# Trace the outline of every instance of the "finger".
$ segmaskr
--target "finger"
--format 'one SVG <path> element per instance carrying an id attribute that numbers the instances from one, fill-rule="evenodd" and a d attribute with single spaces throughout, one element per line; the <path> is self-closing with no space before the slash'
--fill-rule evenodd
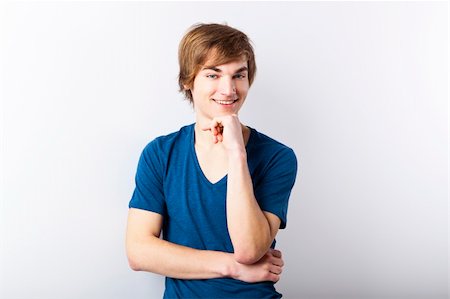
<path id="1" fill-rule="evenodd" d="M 217 129 L 216 128 L 216 127 L 211 126 L 209 127 L 205 127 L 201 128 L 201 130 L 206 131 L 212 131 L 210 132 L 214 135 L 212 136 L 216 136 L 218 133 Z"/>
<path id="2" fill-rule="evenodd" d="M 272 255 L 277 257 L 280 258 L 282 257 L 282 255 L 281 251 L 280 251 L 276 249 L 272 249 Z"/>
<path id="3" fill-rule="evenodd" d="M 284 266 L 284 261 L 280 258 L 272 258 L 271 261 L 272 264 L 277 266 L 282 267 Z"/>
<path id="4" fill-rule="evenodd" d="M 272 265 L 269 270 L 271 273 L 279 275 L 282 273 L 282 267 L 276 266 L 277 265 Z"/>
<path id="5" fill-rule="evenodd" d="M 216 127 L 217 131 L 220 133 L 224 132 L 223 131 L 223 127 L 224 128 L 222 124 L 223 123 L 218 123 Z"/>
<path id="6" fill-rule="evenodd" d="M 281 276 L 273 273 L 271 273 L 269 272 L 267 276 L 267 278 L 268 280 L 273 282 L 275 283 L 279 281 L 280 277 Z"/>
<path id="7" fill-rule="evenodd" d="M 277 250 L 272 250 L 271 253 L 271 257 L 269 254 L 269 259 L 271 263 L 282 267 L 283 265 L 284 267 L 284 262 L 281 256 L 281 252 Z"/>
<path id="8" fill-rule="evenodd" d="M 213 122 L 209 122 L 211 123 L 202 126 L 201 129 L 204 131 L 212 130 L 214 128 L 214 124 Z"/>
<path id="9" fill-rule="evenodd" d="M 205 125 L 204 125 L 200 128 L 205 131 L 209 130 L 213 131 L 212 130 L 215 128 L 219 126 L 221 126 L 221 121 L 216 119 L 213 119 L 209 124 Z"/>
<path id="10" fill-rule="evenodd" d="M 212 125 L 216 127 L 220 127 L 222 126 L 222 122 L 221 120 L 213 119 Z"/>

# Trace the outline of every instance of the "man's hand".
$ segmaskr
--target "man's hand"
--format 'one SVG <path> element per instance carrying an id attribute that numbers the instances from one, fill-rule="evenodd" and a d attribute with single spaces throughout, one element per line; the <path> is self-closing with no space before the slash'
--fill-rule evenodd
<path id="1" fill-rule="evenodd" d="M 242 126 L 236 114 L 232 114 L 230 115 L 222 116 L 213 118 L 213 119 L 208 125 L 201 128 L 205 131 L 209 130 L 213 135 L 213 142 L 215 143 L 222 142 L 227 151 L 246 149 L 245 148 L 244 140 L 242 130 Z"/>
<path id="2" fill-rule="evenodd" d="M 269 249 L 269 251 L 256 263 L 251 265 L 241 264 L 236 262 L 232 270 L 231 276 L 235 279 L 250 283 L 265 281 L 271 281 L 276 283 L 280 278 L 284 264 L 282 257 L 281 251 L 273 249 Z"/>

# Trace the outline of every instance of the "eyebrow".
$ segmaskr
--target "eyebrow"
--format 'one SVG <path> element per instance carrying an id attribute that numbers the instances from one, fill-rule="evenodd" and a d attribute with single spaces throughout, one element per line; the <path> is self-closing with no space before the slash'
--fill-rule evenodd
<path id="1" fill-rule="evenodd" d="M 216 72 L 220 73 L 223 71 L 215 66 L 206 66 L 201 69 L 203 70 L 212 70 Z M 238 70 L 233 73 L 239 73 L 244 71 L 248 71 L 248 68 L 244 66 L 244 67 L 239 68 Z"/>

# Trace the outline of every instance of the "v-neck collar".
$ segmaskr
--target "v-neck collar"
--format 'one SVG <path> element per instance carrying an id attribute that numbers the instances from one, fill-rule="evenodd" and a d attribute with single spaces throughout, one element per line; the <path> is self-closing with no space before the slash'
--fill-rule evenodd
<path id="1" fill-rule="evenodd" d="M 195 148 L 195 123 L 190 126 L 190 134 L 189 138 L 190 142 L 190 149 L 195 166 L 197 171 L 205 182 L 207 184 L 210 186 L 220 186 L 226 183 L 227 181 L 228 173 L 224 175 L 221 179 L 214 183 L 209 180 L 205 175 L 200 165 L 197 154 Z M 249 137 L 247 143 L 245 147 L 248 154 L 248 148 L 254 135 L 253 130 L 251 127 L 247 126 L 250 130 Z"/>

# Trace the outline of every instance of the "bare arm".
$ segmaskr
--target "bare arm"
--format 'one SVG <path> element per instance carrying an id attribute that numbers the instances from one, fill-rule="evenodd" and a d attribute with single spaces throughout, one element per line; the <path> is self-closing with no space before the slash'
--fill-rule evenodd
<path id="1" fill-rule="evenodd" d="M 229 153 L 229 167 L 227 189 L 227 220 L 229 233 L 234 247 L 235 257 L 238 262 L 246 264 L 252 264 L 259 260 L 267 251 L 270 247 L 278 231 L 280 224 L 280 219 L 275 215 L 271 213 L 262 211 L 259 206 L 254 195 L 252 182 L 248 168 L 245 150 L 242 152 L 237 151 Z"/>
<path id="2" fill-rule="evenodd" d="M 281 220 L 275 215 L 261 210 L 253 192 L 253 186 L 247 163 L 247 155 L 243 138 L 242 127 L 236 114 L 219 117 L 214 118 L 210 124 L 202 129 L 212 131 L 214 143 L 222 142 L 228 154 L 227 202 L 227 223 L 230 236 L 234 249 L 234 257 L 239 263 L 248 264 L 252 264 L 260 260 L 269 249 L 278 231 Z"/>
<path id="3" fill-rule="evenodd" d="M 230 277 L 248 282 L 267 281 L 278 281 L 283 265 L 280 251 L 270 251 L 259 261 L 253 265 L 243 265 L 236 262 L 233 257 L 234 254 L 217 251 L 199 250 L 179 245 L 163 240 L 159 238 L 161 231 L 163 218 L 160 214 L 138 209 L 131 208 L 129 211 L 126 240 L 126 246 L 127 254 L 130 266 L 133 270 L 151 272 L 174 278 L 185 279 L 205 279 L 223 277 Z"/>

